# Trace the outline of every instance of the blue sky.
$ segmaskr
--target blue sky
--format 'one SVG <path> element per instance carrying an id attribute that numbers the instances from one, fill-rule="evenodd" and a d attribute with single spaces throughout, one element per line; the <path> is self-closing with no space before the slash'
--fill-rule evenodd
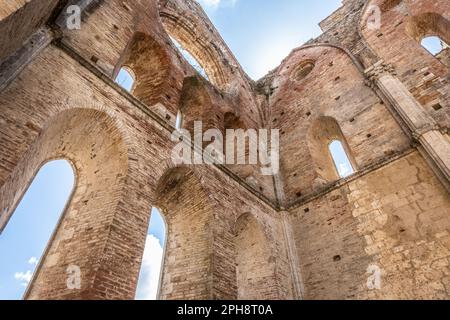
<path id="1" fill-rule="evenodd" d="M 74 175 L 71 165 L 66 161 L 53 161 L 43 166 L 36 176 L 4 231 L 0 236 L 0 300 L 21 299 L 21 298 L 41 256 L 56 226 L 60 216 L 72 192 L 74 183 Z"/>
<path id="2" fill-rule="evenodd" d="M 434 36 L 430 36 L 432 37 L 427 37 L 422 40 L 422 44 L 431 54 L 435 55 L 441 52 L 443 48 L 441 40 L 438 37 Z"/>
<path id="3" fill-rule="evenodd" d="M 123 88 L 128 91 L 131 91 L 133 87 L 134 81 L 134 75 L 131 74 L 128 69 L 124 68 L 122 68 L 119 72 L 115 81 Z"/>
<path id="4" fill-rule="evenodd" d="M 311 0 L 198 0 L 202 5 L 210 18 L 248 75 L 255 80 L 260 78 L 279 65 L 282 60 L 294 49 L 310 39 L 320 35 L 321 31 L 318 23 L 329 15 L 341 5 L 341 0 L 321 0 L 317 1 Z"/>
<path id="5" fill-rule="evenodd" d="M 338 173 L 341 178 L 345 178 L 353 174 L 354 170 L 350 161 L 347 155 L 343 146 L 342 142 L 338 141 L 339 140 L 335 140 L 330 143 L 329 148 L 331 154 L 336 168 Z"/>
<path id="6" fill-rule="evenodd" d="M 320 1 L 304 0 L 199 0 L 203 7 L 246 72 L 254 79 L 258 79 L 277 66 L 295 47 L 320 34 L 320 29 L 317 24 L 340 6 L 340 0 L 324 0 Z M 0 299 L 21 299 L 21 298 L 54 229 L 72 191 L 74 176 L 71 166 L 65 161 L 52 161 L 40 170 L 0 238 Z M 164 222 L 156 210 L 153 210 L 144 255 L 137 295 L 137 299 L 154 299 L 157 291 L 165 234 Z M 132 85 L 131 79 L 122 72 L 119 77 L 118 82 L 129 90 Z"/>

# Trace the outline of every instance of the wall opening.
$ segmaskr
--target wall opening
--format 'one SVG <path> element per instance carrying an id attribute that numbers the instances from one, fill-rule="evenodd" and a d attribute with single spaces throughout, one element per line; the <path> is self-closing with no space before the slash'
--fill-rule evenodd
<path id="1" fill-rule="evenodd" d="M 33 278 L 34 273 L 38 270 L 39 262 L 43 259 L 47 247 L 57 226 L 74 189 L 75 181 L 75 175 L 71 164 L 65 160 L 54 160 L 42 166 L 32 181 L 3 232 L 0 236 L 0 255 L 1 259 L 0 268 L 0 300 L 18 300 L 22 298 Z"/>
<path id="2" fill-rule="evenodd" d="M 441 15 L 436 13 L 430 12 L 408 18 L 405 28 L 407 34 L 417 41 L 422 47 L 438 59 L 445 65 L 450 66 L 450 50 L 449 46 L 450 42 L 450 21 Z"/>
<path id="3" fill-rule="evenodd" d="M 341 178 L 345 178 L 353 174 L 354 170 L 352 165 L 341 141 L 337 140 L 333 140 L 329 145 L 329 149 L 335 166 L 338 173 Z"/>
<path id="4" fill-rule="evenodd" d="M 171 36 L 169 36 L 169 37 L 174 45 L 186 60 L 202 77 L 209 81 L 210 80 L 205 70 L 202 66 L 192 54 L 179 43 L 176 39 Z"/>
<path id="5" fill-rule="evenodd" d="M 338 122 L 334 118 L 324 116 L 314 120 L 309 130 L 308 137 L 308 144 L 316 175 L 315 179 L 318 185 L 329 183 L 348 176 L 354 173 L 357 169 L 356 163 L 352 156 L 351 150 L 347 142 Z"/>
<path id="6" fill-rule="evenodd" d="M 161 285 L 162 270 L 166 239 L 167 227 L 163 216 L 158 208 L 152 208 L 152 210 L 144 252 L 142 262 L 138 283 L 136 295 L 136 300 L 157 300 L 159 297 L 159 293 Z"/>
<path id="7" fill-rule="evenodd" d="M 134 33 L 115 68 L 115 72 L 119 75 L 120 68 L 125 68 L 134 80 L 131 90 L 133 95 L 143 103 L 149 106 L 154 106 L 158 104 L 162 104 L 170 112 L 174 114 L 177 110 L 180 86 L 177 76 L 174 72 L 174 68 L 165 43 L 149 34 L 138 31 Z M 129 77 L 130 76 L 123 72 L 129 90 L 131 88 Z M 164 118 L 166 114 L 165 111 L 160 113 Z M 155 112 L 159 109 L 155 107 Z"/>
<path id="8" fill-rule="evenodd" d="M 203 21 L 202 16 L 202 11 L 198 12 L 200 15 L 193 15 L 188 12 L 190 10 L 181 10 L 171 5 L 166 1 L 160 1 L 159 12 L 162 23 L 165 30 L 172 40 L 176 40 L 174 45 L 179 49 L 184 47 L 194 59 L 190 59 L 182 50 L 182 54 L 200 74 L 208 80 L 213 85 L 222 90 L 227 89 L 234 64 L 227 61 L 227 48 L 216 44 L 221 42 L 220 36 L 215 45 L 210 39 L 215 39 L 216 35 L 214 31 L 207 25 L 202 25 L 208 21 Z"/>
<path id="9" fill-rule="evenodd" d="M 183 113 L 179 110 L 177 114 L 175 126 L 176 129 L 178 130 L 182 129 L 183 123 Z"/>
<path id="10" fill-rule="evenodd" d="M 127 67 L 122 67 L 119 72 L 115 80 L 116 83 L 126 90 L 131 93 L 133 90 L 136 79 L 134 72 L 129 68 Z"/>
<path id="11" fill-rule="evenodd" d="M 428 52 L 434 56 L 438 56 L 442 51 L 449 48 L 449 45 L 443 41 L 440 37 L 434 36 L 429 36 L 431 37 L 426 37 L 422 39 L 421 43 L 422 47 L 426 49 Z"/>

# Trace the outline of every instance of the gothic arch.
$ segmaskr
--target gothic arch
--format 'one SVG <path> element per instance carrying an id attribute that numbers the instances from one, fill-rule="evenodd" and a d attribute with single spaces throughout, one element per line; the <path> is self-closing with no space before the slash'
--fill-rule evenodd
<path id="1" fill-rule="evenodd" d="M 133 88 L 133 95 L 150 107 L 159 103 L 163 105 L 174 115 L 176 115 L 180 88 L 176 80 L 179 77 L 174 67 L 172 59 L 165 46 L 161 41 L 143 32 L 136 32 L 133 36 L 115 68 L 114 79 L 121 69 L 125 66 L 132 70 L 135 75 L 136 81 Z"/>
<path id="2" fill-rule="evenodd" d="M 155 206 L 160 208 L 165 217 L 167 225 L 167 231 L 166 250 L 164 260 L 160 298 L 165 300 L 192 299 L 213 299 L 211 280 L 203 275 L 212 273 L 213 233 L 212 227 L 213 207 L 199 177 L 194 170 L 187 167 L 176 167 L 170 169 L 163 174 L 159 181 L 156 189 Z"/>
<path id="3" fill-rule="evenodd" d="M 276 260 L 271 250 L 271 246 L 268 240 L 264 228 L 253 214 L 249 213 L 244 213 L 236 221 L 234 228 L 235 236 L 236 264 L 236 275 L 239 300 L 271 300 L 279 298 L 276 270 Z"/>
<path id="4" fill-rule="evenodd" d="M 160 1 L 160 17 L 163 25 L 167 33 L 175 39 L 199 62 L 206 72 L 211 82 L 220 89 L 226 89 L 231 77 L 230 65 L 226 63 L 220 48 L 213 44 L 206 34 L 200 32 L 195 28 L 203 24 L 198 18 L 187 11 L 178 11 L 176 7 L 172 7 L 173 4 L 161 3 L 164 1 Z M 204 29 L 210 31 L 207 27 Z"/>
<path id="5" fill-rule="evenodd" d="M 365 79 L 364 72 L 364 68 L 360 61 L 347 49 L 338 45 L 323 43 L 315 43 L 317 44 L 304 45 L 293 50 L 285 60 L 278 66 L 277 75 L 274 82 L 274 86 L 278 88 L 283 86 L 288 79 L 296 85 L 306 84 L 306 82 L 300 81 L 296 81 L 294 75 L 295 71 L 303 64 L 311 64 L 313 67 L 308 75 L 308 77 L 316 72 L 318 72 L 316 67 L 322 58 L 322 54 L 326 53 L 328 48 L 329 54 L 340 52 L 344 54 L 363 80 Z M 321 52 L 321 54 L 309 54 L 313 51 Z M 304 54 L 300 56 L 301 52 L 305 52 Z M 278 78 L 282 78 L 281 82 Z"/>
<path id="6" fill-rule="evenodd" d="M 57 212 L 55 211 L 47 217 L 42 218 L 49 223 L 44 227 L 45 235 L 39 239 L 35 239 L 29 236 L 33 236 L 40 232 L 34 233 L 34 230 L 29 229 L 25 231 L 31 231 L 28 237 L 43 246 L 43 251 L 40 251 L 36 257 L 39 257 L 34 270 L 32 270 L 32 275 L 31 279 L 27 284 L 24 292 L 26 296 L 35 279 L 44 259 L 47 255 L 51 243 L 55 236 L 56 231 L 63 218 L 65 211 L 72 200 L 77 182 L 77 174 L 75 166 L 70 160 L 62 158 L 55 158 L 47 160 L 40 164 L 38 168 L 33 172 L 31 177 L 23 191 L 22 194 L 18 194 L 18 200 L 11 209 L 11 215 L 5 223 L 0 223 L 0 236 L 3 231 L 11 232 L 11 231 L 22 234 L 24 231 L 16 226 L 13 222 L 11 218 L 17 214 L 25 214 L 26 218 L 32 220 L 33 211 L 19 212 L 19 208 L 22 202 L 28 197 L 28 201 L 37 195 L 36 185 L 32 191 L 32 185 L 45 170 L 47 166 L 51 167 L 54 162 L 63 161 L 65 165 L 71 169 L 72 177 L 71 186 L 64 198 L 59 199 L 55 199 L 56 201 L 63 200 L 64 204 L 62 211 Z M 60 185 L 53 184 L 49 189 L 60 187 Z M 49 212 L 44 212 L 41 208 L 41 212 L 45 215 Z M 12 230 L 9 229 L 9 224 L 12 224 Z M 2 259 L 8 259 L 11 257 L 2 257 Z M 37 225 L 30 228 L 37 229 Z M 42 196 L 39 193 L 39 198 Z M 0 205 L 2 205 L 1 200 Z"/>
<path id="7" fill-rule="evenodd" d="M 126 216 L 134 209 L 121 203 L 127 192 L 125 188 L 129 168 L 126 138 L 121 132 L 119 123 L 104 112 L 99 110 L 74 108 L 60 112 L 48 120 L 41 134 L 24 156 L 0 190 L 2 227 L 6 223 L 18 201 L 40 165 L 49 159 L 64 158 L 72 161 L 77 173 L 75 191 L 43 259 L 34 281 L 30 286 L 26 295 L 26 299 L 48 299 L 54 297 L 56 291 L 59 298 L 74 299 L 119 298 L 131 298 L 136 284 L 135 275 L 140 271 L 135 261 L 140 259 L 143 250 L 137 244 L 139 237 L 146 237 L 136 232 L 134 236 L 124 239 L 136 221 Z M 70 290 L 66 285 L 68 266 L 78 266 L 83 280 L 78 290 Z M 105 288 L 105 283 L 113 279 L 120 279 L 122 284 L 119 290 Z M 96 239 L 95 244 L 88 244 L 92 239 Z M 98 266 L 92 270 L 92 265 Z M 123 256 L 129 257 L 124 261 Z"/>
<path id="8" fill-rule="evenodd" d="M 335 181 L 334 174 L 329 175 L 329 179 L 318 178 L 316 165 L 311 157 L 309 142 L 308 131 L 314 119 L 326 115 L 336 119 L 344 131 L 349 133 L 348 143 L 353 146 L 355 140 L 361 141 L 367 139 L 368 133 L 355 130 L 354 122 L 366 117 L 375 118 L 379 121 L 386 119 L 385 126 L 396 126 L 394 119 L 390 116 L 389 112 L 381 103 L 376 93 L 366 85 L 363 68 L 358 59 L 344 48 L 328 44 L 314 44 L 295 49 L 278 69 L 272 85 L 275 89 L 270 97 L 270 101 L 273 127 L 280 128 L 281 172 L 283 182 L 279 198 L 283 198 L 288 202 L 303 198 L 307 193 L 316 191 L 329 181 Z M 373 146 L 372 152 L 368 152 L 357 145 L 353 151 L 361 166 L 365 166 L 374 155 L 378 158 L 385 157 L 384 151 L 373 141 L 366 141 Z M 314 64 L 314 68 L 304 81 L 296 81 L 291 78 L 297 66 L 304 61 Z M 389 145 L 392 137 L 384 136 L 381 129 L 377 135 Z M 331 165 L 332 171 L 334 173 L 334 165 Z M 362 99 L 355 99 L 356 95 Z"/>
<path id="9" fill-rule="evenodd" d="M 448 19 L 437 13 L 432 12 L 428 12 L 408 18 L 405 28 L 406 29 L 406 33 L 414 39 L 420 44 L 421 40 L 426 37 L 431 36 L 437 36 L 448 44 L 450 43 L 450 22 Z"/>
<path id="10" fill-rule="evenodd" d="M 222 111 L 215 98 L 215 93 L 211 87 L 201 76 L 197 75 L 185 78 L 183 84 L 183 88 L 181 93 L 179 110 L 184 114 L 184 122 L 183 127 L 188 130 L 193 137 L 194 129 L 194 125 L 196 121 L 202 121 L 204 131 L 215 128 L 219 129 L 223 129 Z"/>

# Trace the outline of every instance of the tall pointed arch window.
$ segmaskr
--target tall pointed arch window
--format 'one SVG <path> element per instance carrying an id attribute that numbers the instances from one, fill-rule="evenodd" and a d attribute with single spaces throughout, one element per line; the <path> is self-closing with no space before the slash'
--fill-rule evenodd
<path id="1" fill-rule="evenodd" d="M 178 130 L 182 129 L 183 123 L 183 113 L 180 111 L 178 111 L 176 119 L 176 123 L 175 126 L 177 130 Z"/>
<path id="2" fill-rule="evenodd" d="M 191 53 L 182 46 L 176 39 L 171 36 L 169 36 L 172 42 L 189 64 L 204 78 L 209 81 L 210 80 L 206 72 L 199 62 L 193 57 Z"/>
<path id="3" fill-rule="evenodd" d="M 136 300 L 158 300 L 161 283 L 162 268 L 163 264 L 165 243 L 166 241 L 166 225 L 164 218 L 159 209 L 153 207 L 150 221 L 140 273 L 136 295 Z"/>
<path id="4" fill-rule="evenodd" d="M 331 155 L 333 159 L 334 164 L 338 173 L 341 178 L 345 178 L 351 175 L 355 172 L 350 160 L 341 141 L 337 140 L 333 140 L 329 145 L 329 150 Z"/>
<path id="5" fill-rule="evenodd" d="M 74 187 L 75 177 L 73 169 L 69 162 L 65 160 L 57 160 L 46 163 L 41 168 L 29 186 L 2 234 L 0 234 L 0 300 L 18 300 L 22 298 L 44 256 L 49 242 L 58 225 L 62 214 L 71 196 Z"/>

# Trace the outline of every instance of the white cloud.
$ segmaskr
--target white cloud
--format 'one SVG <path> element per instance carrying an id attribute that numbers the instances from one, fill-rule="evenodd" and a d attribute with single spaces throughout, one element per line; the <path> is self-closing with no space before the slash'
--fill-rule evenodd
<path id="1" fill-rule="evenodd" d="M 163 253 L 163 249 L 159 241 L 156 237 L 152 235 L 148 235 L 146 242 L 138 287 L 136 297 L 137 300 L 156 300 L 159 282 L 162 263 Z"/>
<path id="2" fill-rule="evenodd" d="M 238 0 L 196 0 L 203 6 L 209 8 L 218 8 L 222 3 L 222 5 L 233 6 L 237 3 Z"/>
<path id="3" fill-rule="evenodd" d="M 18 281 L 20 281 L 22 286 L 27 286 L 31 280 L 33 275 L 32 271 L 30 270 L 28 270 L 28 271 L 24 273 L 22 272 L 16 272 L 14 276 L 14 278 Z"/>
<path id="4" fill-rule="evenodd" d="M 30 282 L 33 276 L 33 271 L 31 270 L 29 270 L 25 272 L 16 272 L 14 275 L 14 279 L 22 283 L 19 284 L 26 287 Z M 28 264 L 32 265 L 33 267 L 37 266 L 37 265 L 39 261 L 36 257 L 32 256 L 28 261 Z"/>
<path id="5" fill-rule="evenodd" d="M 33 265 L 37 265 L 38 263 L 38 259 L 35 257 L 31 257 L 28 262 L 29 264 Z"/>

